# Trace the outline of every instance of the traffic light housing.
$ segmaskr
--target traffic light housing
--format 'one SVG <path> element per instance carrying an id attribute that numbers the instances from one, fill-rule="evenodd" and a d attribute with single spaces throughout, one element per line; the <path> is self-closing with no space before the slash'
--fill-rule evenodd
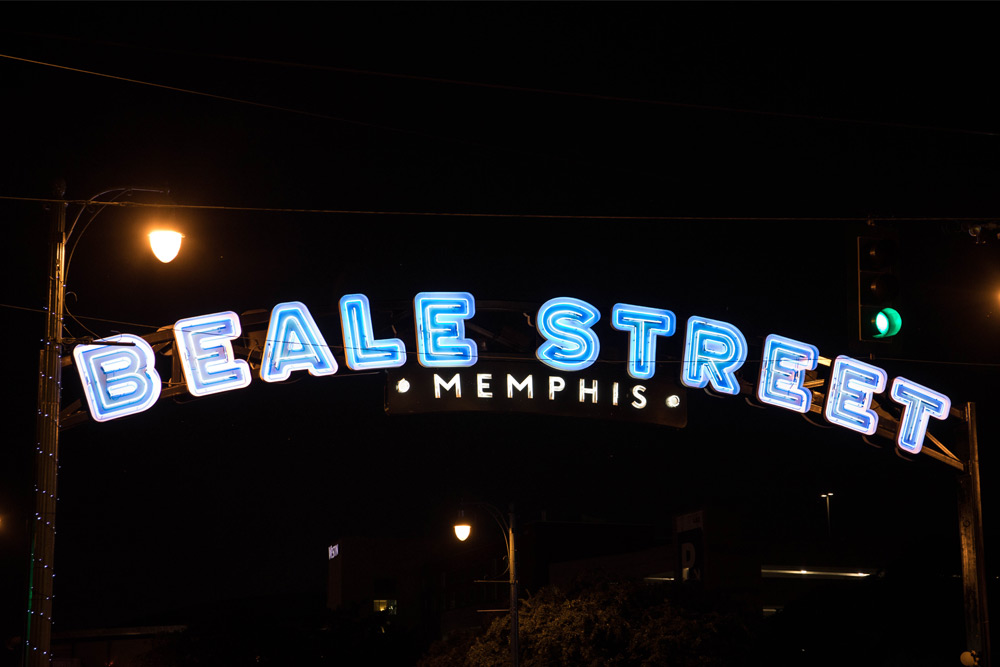
<path id="1" fill-rule="evenodd" d="M 891 236 L 858 236 L 857 243 L 858 309 L 859 340 L 864 341 L 888 341 L 897 335 L 903 327 L 899 302 L 901 285 L 897 269 L 899 249 L 897 240 Z"/>

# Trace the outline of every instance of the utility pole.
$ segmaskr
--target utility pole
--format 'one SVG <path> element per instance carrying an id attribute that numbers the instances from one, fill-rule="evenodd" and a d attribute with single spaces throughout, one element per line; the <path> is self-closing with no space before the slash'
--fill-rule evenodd
<path id="1" fill-rule="evenodd" d="M 35 516 L 32 526 L 31 559 L 24 664 L 30 667 L 48 665 L 51 661 L 51 639 L 55 527 L 61 387 L 62 334 L 64 303 L 65 238 L 66 201 L 53 202 L 50 238 L 48 293 L 45 336 L 40 354 L 38 394 L 38 411 L 36 419 L 35 494 Z M 60 182 L 55 185 L 55 197 L 61 200 L 65 195 L 65 183 Z"/>
<path id="2" fill-rule="evenodd" d="M 518 604 L 515 543 L 515 515 L 513 502 L 509 507 L 509 520 L 508 524 L 509 536 L 508 544 L 509 548 L 509 554 L 508 558 L 510 581 L 510 608 L 511 628 L 510 643 L 511 663 L 513 667 L 517 667 L 519 663 L 518 632 Z"/>
<path id="3" fill-rule="evenodd" d="M 959 499 L 958 503 L 962 558 L 962 577 L 967 647 L 979 660 L 974 663 L 982 667 L 990 667 L 989 626 L 987 604 L 980 476 L 979 471 L 977 425 L 975 402 L 966 404 L 964 417 L 967 431 L 967 448 L 964 459 L 965 468 L 959 477 Z"/>
<path id="4" fill-rule="evenodd" d="M 833 495 L 834 494 L 831 492 L 821 494 L 821 498 L 825 499 L 826 509 L 826 513 L 828 532 L 828 539 L 832 539 L 831 512 L 830 500 Z"/>

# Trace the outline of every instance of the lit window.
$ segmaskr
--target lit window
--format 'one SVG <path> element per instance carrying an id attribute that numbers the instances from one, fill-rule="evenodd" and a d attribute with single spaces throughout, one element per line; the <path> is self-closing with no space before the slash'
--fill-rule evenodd
<path id="1" fill-rule="evenodd" d="M 376 599 L 374 602 L 374 612 L 385 612 L 389 615 L 396 615 L 397 609 L 397 600 L 391 599 L 388 600 L 384 599 Z"/>

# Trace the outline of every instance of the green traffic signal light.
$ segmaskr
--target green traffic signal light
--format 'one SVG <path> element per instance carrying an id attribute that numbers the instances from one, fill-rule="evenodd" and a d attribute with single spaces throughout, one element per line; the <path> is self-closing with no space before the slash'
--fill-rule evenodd
<path id="1" fill-rule="evenodd" d="M 886 338 L 894 336 L 899 333 L 902 325 L 901 315 L 894 308 L 884 308 L 876 314 L 874 321 L 875 328 L 878 333 L 874 334 L 873 338 Z"/>
<path id="2" fill-rule="evenodd" d="M 901 283 L 897 268 L 899 257 L 897 238 L 891 230 L 880 230 L 872 235 L 857 237 L 857 288 L 858 335 L 861 342 L 890 342 L 901 332 L 902 320 L 899 310 Z"/>

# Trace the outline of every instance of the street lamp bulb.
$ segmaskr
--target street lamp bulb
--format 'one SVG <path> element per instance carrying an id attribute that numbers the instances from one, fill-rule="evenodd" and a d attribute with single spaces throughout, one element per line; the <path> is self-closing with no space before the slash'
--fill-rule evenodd
<path id="1" fill-rule="evenodd" d="M 180 232 L 173 231 L 160 230 L 149 233 L 150 244 L 154 254 L 161 262 L 168 263 L 174 259 L 179 252 L 183 236 Z"/>
<path id="2" fill-rule="evenodd" d="M 467 523 L 456 523 L 454 527 L 455 534 L 458 539 L 463 542 L 468 539 L 471 533 L 471 526 Z"/>

